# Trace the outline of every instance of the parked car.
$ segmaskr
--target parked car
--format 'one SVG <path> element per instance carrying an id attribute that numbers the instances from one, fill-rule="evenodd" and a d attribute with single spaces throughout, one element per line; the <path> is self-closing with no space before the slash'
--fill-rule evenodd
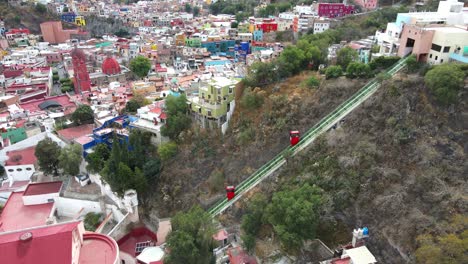
<path id="1" fill-rule="evenodd" d="M 76 176 L 75 175 L 75 180 L 79 183 L 80 183 L 81 186 L 84 186 L 91 183 L 90 179 L 88 174 L 84 175 L 86 174 L 80 174 Z"/>

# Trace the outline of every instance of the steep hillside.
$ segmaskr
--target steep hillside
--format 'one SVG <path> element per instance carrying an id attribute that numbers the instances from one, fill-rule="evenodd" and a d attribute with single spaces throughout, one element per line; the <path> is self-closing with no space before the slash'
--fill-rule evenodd
<path id="1" fill-rule="evenodd" d="M 207 131 L 197 130 L 185 133 L 177 155 L 174 159 L 165 163 L 159 184 L 155 189 L 152 201 L 152 212 L 161 217 L 170 216 L 180 210 L 189 208 L 193 204 L 199 203 L 207 207 L 221 197 L 224 193 L 224 184 L 237 184 L 247 177 L 258 168 L 288 146 L 289 142 L 288 132 L 292 129 L 303 131 L 309 128 L 323 116 L 361 87 L 365 81 L 340 79 L 336 80 L 323 80 L 320 89 L 312 89 L 304 87 L 303 81 L 313 73 L 308 72 L 262 90 L 257 89 L 252 93 L 265 102 L 258 108 L 249 108 L 243 104 L 241 100 L 237 100 L 237 106 L 227 134 L 223 136 L 217 131 Z"/>
<path id="2" fill-rule="evenodd" d="M 7 29 L 12 28 L 27 28 L 34 34 L 40 34 L 40 23 L 51 20 L 57 20 L 58 18 L 56 15 L 49 13 L 45 10 L 39 10 L 35 8 L 33 4 L 27 4 L 20 6 L 15 6 L 9 5 L 7 0 L 2 0 L 0 3 L 0 16 L 4 21 Z"/>
<path id="3" fill-rule="evenodd" d="M 438 235 L 446 233 L 446 224 L 455 214 L 466 215 L 468 211 L 468 179 L 466 157 L 465 153 L 468 149 L 466 127 L 468 94 L 467 87 L 461 92 L 458 104 L 448 108 L 439 106 L 424 86 L 424 82 L 421 76 L 403 74 L 383 87 L 361 107 L 352 112 L 340 127 L 327 133 L 308 150 L 292 160 L 276 179 L 272 178 L 255 192 L 271 193 L 287 186 L 299 187 L 307 183 L 316 185 L 325 191 L 327 203 L 321 220 L 333 225 L 329 232 L 339 233 L 334 224 L 344 222 L 347 226 L 348 234 L 355 226 L 369 226 L 371 237 L 368 244 L 372 252 L 377 256 L 379 263 L 405 263 L 414 261 L 414 253 L 417 246 L 416 236 L 427 233 Z M 242 209 L 233 209 L 230 220 L 235 222 L 242 213 Z M 325 232 L 319 232 L 319 237 L 327 239 Z M 271 231 L 262 237 L 266 240 L 271 237 Z M 257 245 L 257 253 L 262 244 L 260 241 Z"/>

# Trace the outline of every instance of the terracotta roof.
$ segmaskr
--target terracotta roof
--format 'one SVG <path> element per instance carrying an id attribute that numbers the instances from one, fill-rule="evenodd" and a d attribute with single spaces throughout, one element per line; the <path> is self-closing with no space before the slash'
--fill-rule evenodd
<path id="1" fill-rule="evenodd" d="M 16 264 L 25 263 L 45 263 L 56 264 L 71 263 L 72 259 L 73 231 L 77 228 L 81 221 L 75 221 L 75 222 L 39 227 L 27 230 L 19 230 L 15 232 L 0 234 L 0 248 L 2 263 Z M 28 232 L 32 234 L 32 238 L 27 241 L 21 241 L 20 236 Z"/>
<path id="2" fill-rule="evenodd" d="M 68 128 L 57 131 L 58 135 L 67 140 L 71 141 L 78 138 L 91 134 L 92 134 L 93 128 L 93 124 L 85 124 L 87 125 L 83 125 L 75 127 Z"/>
<path id="3" fill-rule="evenodd" d="M 228 234 L 226 230 L 222 229 L 220 230 L 214 235 L 213 234 L 213 239 L 217 240 L 218 241 L 223 241 L 223 240 L 228 238 Z"/>
<path id="4" fill-rule="evenodd" d="M 56 181 L 52 182 L 34 183 L 29 184 L 25 191 L 24 192 L 23 196 L 40 195 L 45 194 L 56 193 L 60 192 L 60 190 L 62 186 L 62 182 L 60 181 Z"/>
<path id="5" fill-rule="evenodd" d="M 34 164 L 37 160 L 37 159 L 34 153 L 35 153 L 35 146 L 34 146 L 23 149 L 11 151 L 7 152 L 8 160 L 5 161 L 5 166 L 9 166 L 24 165 Z"/>

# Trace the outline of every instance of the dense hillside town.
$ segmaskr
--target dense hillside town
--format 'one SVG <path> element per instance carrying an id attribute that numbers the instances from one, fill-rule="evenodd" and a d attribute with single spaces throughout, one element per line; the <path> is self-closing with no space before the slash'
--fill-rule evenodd
<path id="1" fill-rule="evenodd" d="M 319 169 L 329 159 L 320 157 L 314 160 L 299 153 L 317 148 L 317 154 L 335 148 L 337 143 L 324 147 L 324 135 L 336 135 L 352 111 L 373 96 L 383 96 L 379 89 L 402 94 L 395 80 L 421 80 L 434 105 L 446 107 L 439 112 L 466 112 L 468 45 L 468 4 L 456 0 L 385 3 L 374 0 L 337 1 L 201 0 L 115 1 L 107 0 L 7 0 L 0 16 L 0 263 L 114 263 L 202 263 L 327 263 L 446 263 L 428 259 L 443 259 L 448 263 L 462 263 L 466 258 L 466 249 L 446 251 L 444 245 L 466 245 L 466 189 L 459 194 L 462 198 L 450 213 L 454 220 L 443 218 L 451 228 L 449 234 L 427 231 L 423 234 L 415 232 L 413 241 L 392 241 L 373 229 L 375 223 L 355 214 L 351 224 L 343 219 L 354 202 L 359 200 L 359 190 L 366 184 L 322 183 L 329 171 Z M 341 173 L 352 178 L 366 173 L 349 169 L 359 160 L 343 157 Z M 401 128 L 397 133 L 402 141 L 417 136 Z M 317 173 L 320 180 L 303 182 L 307 171 Z M 292 181 L 283 175 L 298 173 L 300 166 L 302 174 Z M 458 144 L 457 136 L 464 128 L 454 128 L 452 139 Z M 386 123 L 389 127 L 403 118 L 399 116 Z M 322 223 L 340 222 L 340 229 Z"/>

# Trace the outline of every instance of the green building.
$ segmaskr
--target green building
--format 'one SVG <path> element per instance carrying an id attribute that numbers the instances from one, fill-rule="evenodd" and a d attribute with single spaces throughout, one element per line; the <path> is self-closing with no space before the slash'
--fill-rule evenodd
<path id="1" fill-rule="evenodd" d="M 226 126 L 231 116 L 235 106 L 234 95 L 235 86 L 238 82 L 238 80 L 225 77 L 214 77 L 208 81 L 200 83 L 198 97 L 189 98 L 191 109 L 197 119 L 200 123 L 202 127 L 215 127 Z"/>
<path id="2" fill-rule="evenodd" d="M 9 139 L 11 145 L 23 140 L 27 138 L 27 135 L 25 130 L 22 126 L 21 128 L 11 128 L 6 131 L 7 132 L 2 132 L 1 135 L 2 139 Z"/>
<path id="3" fill-rule="evenodd" d="M 185 41 L 185 45 L 189 47 L 201 47 L 201 39 L 199 38 L 187 38 Z"/>

